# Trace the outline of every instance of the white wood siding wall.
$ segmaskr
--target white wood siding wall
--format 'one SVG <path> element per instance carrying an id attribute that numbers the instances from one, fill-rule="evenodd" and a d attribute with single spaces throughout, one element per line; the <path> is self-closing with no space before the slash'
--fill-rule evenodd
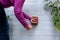
<path id="1" fill-rule="evenodd" d="M 44 10 L 44 4 L 45 6 L 44 0 L 26 0 L 26 1 L 23 7 L 23 11 L 29 15 L 32 16 L 38 16 L 39 18 L 39 24 L 37 26 L 33 26 L 33 29 L 29 31 L 24 28 L 19 22 L 16 18 L 14 14 L 13 7 L 12 7 L 5 9 L 6 13 L 6 15 L 9 15 L 10 17 L 10 19 L 8 20 L 10 27 L 9 25 L 10 31 L 10 40 L 60 40 L 60 33 L 55 30 L 52 22 L 51 16 L 49 12 L 49 11 Z M 29 21 L 28 20 L 28 22 L 29 22 Z"/>

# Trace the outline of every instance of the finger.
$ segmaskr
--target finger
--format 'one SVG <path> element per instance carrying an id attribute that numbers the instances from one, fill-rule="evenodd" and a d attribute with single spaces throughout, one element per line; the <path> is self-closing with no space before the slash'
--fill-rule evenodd
<path id="1" fill-rule="evenodd" d="M 36 22 L 31 22 L 34 23 L 38 23 Z"/>

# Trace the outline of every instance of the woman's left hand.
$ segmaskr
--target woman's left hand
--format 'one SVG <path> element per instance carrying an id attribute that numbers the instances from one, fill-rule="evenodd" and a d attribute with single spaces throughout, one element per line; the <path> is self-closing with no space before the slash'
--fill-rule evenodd
<path id="1" fill-rule="evenodd" d="M 38 17 L 34 16 L 31 18 L 31 23 L 34 24 L 38 24 Z"/>

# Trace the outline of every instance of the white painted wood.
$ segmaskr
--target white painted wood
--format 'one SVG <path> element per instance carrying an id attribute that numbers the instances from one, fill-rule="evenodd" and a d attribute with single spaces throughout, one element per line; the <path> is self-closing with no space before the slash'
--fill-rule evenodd
<path id="1" fill-rule="evenodd" d="M 44 4 L 44 0 L 26 0 L 26 1 L 23 7 L 23 11 L 29 15 L 32 16 L 38 16 L 39 18 L 39 24 L 37 26 L 33 26 L 33 29 L 29 31 L 24 28 L 19 22 L 16 18 L 14 14 L 13 7 L 12 7 L 5 9 L 6 13 L 6 15 L 9 15 L 10 17 L 9 21 L 8 19 L 9 23 L 10 27 L 9 25 L 10 29 L 10 40 L 60 40 L 60 33 L 55 30 L 53 24 L 51 17 L 50 12 L 45 10 L 44 8 L 45 2 Z M 28 22 L 30 23 L 29 20 Z"/>

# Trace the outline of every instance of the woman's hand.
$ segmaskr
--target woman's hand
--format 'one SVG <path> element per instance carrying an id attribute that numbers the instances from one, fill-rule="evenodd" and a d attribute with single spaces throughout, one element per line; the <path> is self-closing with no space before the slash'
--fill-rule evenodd
<path id="1" fill-rule="evenodd" d="M 31 24 L 30 26 L 29 24 L 26 29 L 29 30 L 33 29 L 32 28 Z"/>
<path id="2" fill-rule="evenodd" d="M 31 23 L 34 24 L 38 24 L 38 17 L 34 16 L 31 18 Z"/>

